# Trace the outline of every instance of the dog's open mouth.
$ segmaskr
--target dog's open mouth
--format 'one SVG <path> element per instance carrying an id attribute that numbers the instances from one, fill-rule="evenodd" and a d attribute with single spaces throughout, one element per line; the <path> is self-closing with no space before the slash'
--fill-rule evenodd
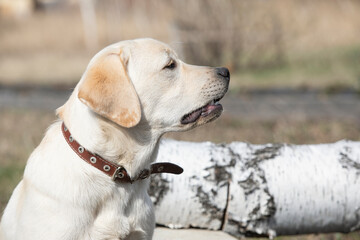
<path id="1" fill-rule="evenodd" d="M 212 100 L 212 101 L 204 106 L 199 108 L 192 112 L 187 114 L 182 117 L 181 122 L 183 124 L 187 124 L 195 122 L 199 119 L 202 118 L 208 117 L 212 119 L 213 118 L 220 116 L 220 115 L 222 112 L 223 108 L 221 104 L 218 102 L 222 99 L 220 98 L 218 99 Z"/>

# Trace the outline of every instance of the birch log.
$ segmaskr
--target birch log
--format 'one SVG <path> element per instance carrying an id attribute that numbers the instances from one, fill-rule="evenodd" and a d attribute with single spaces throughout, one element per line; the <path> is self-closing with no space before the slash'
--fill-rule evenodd
<path id="1" fill-rule="evenodd" d="M 277 235 L 284 235 L 327 232 L 348 232 L 360 229 L 360 142 L 342 141 L 333 144 L 311 145 L 292 145 L 280 144 L 254 145 L 238 142 L 217 145 L 209 142 L 201 143 L 195 143 L 170 140 L 163 140 L 160 145 L 157 161 L 176 163 L 184 168 L 184 173 L 180 175 L 161 174 L 153 177 L 150 189 L 150 194 L 155 206 L 157 223 L 173 228 L 186 228 L 193 227 L 218 230 L 222 230 L 236 236 L 252 235 L 273 237 Z"/>

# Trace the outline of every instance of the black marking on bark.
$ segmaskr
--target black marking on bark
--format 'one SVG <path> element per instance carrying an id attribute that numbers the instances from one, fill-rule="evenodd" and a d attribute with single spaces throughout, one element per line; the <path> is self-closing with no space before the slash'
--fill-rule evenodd
<path id="1" fill-rule="evenodd" d="M 219 189 L 226 186 L 227 190 L 226 202 L 225 206 L 223 210 L 211 203 L 209 194 L 203 191 L 202 187 L 198 187 L 196 196 L 197 196 L 205 211 L 208 215 L 210 213 L 212 219 L 217 218 L 222 222 L 219 230 L 223 230 L 227 221 L 228 213 L 228 206 L 230 199 L 230 183 L 232 179 L 232 175 L 229 169 L 235 167 L 237 161 L 242 157 L 235 153 L 225 144 L 218 144 L 216 150 L 224 152 L 224 156 L 231 156 L 230 162 L 224 159 L 219 159 L 215 160 L 212 153 L 211 154 L 210 162 L 216 162 L 216 165 L 203 169 L 208 171 L 208 175 L 204 177 L 204 179 L 215 184 Z M 218 194 L 216 190 L 212 189 L 210 193 L 214 198 Z M 223 165 L 217 164 L 223 162 L 228 163 Z"/>
<path id="2" fill-rule="evenodd" d="M 224 152 L 229 153 L 227 154 L 223 154 L 227 156 L 229 154 L 231 157 L 230 163 L 229 163 L 225 165 L 218 165 L 217 163 L 213 166 L 206 168 L 205 170 L 209 171 L 209 174 L 204 178 L 209 181 L 214 182 L 218 185 L 222 184 L 224 181 L 227 182 L 232 179 L 232 175 L 228 169 L 234 167 L 236 164 L 237 159 L 242 159 L 239 155 L 234 153 L 231 148 L 228 147 L 224 144 L 218 144 L 217 147 L 220 147 L 216 149 L 220 149 Z M 213 157 L 211 157 L 211 162 L 215 162 Z M 216 162 L 220 162 L 222 161 L 218 161 Z"/>
<path id="3" fill-rule="evenodd" d="M 241 155 L 240 155 L 236 153 L 229 147 L 227 147 L 228 150 L 231 157 L 231 160 L 229 165 L 230 167 L 234 167 L 235 166 L 237 161 L 241 161 L 242 159 Z"/>
<path id="4" fill-rule="evenodd" d="M 266 180 L 264 171 L 259 167 L 259 163 L 264 162 L 262 161 L 273 159 L 279 155 L 279 151 L 284 146 L 281 144 L 274 144 L 274 145 L 263 147 L 265 148 L 258 149 L 253 153 L 254 157 L 249 160 L 251 161 L 246 162 L 245 167 L 248 168 L 252 168 L 253 170 L 247 179 L 238 183 L 242 186 L 245 192 L 245 198 L 256 191 L 262 191 L 266 194 L 268 198 L 266 206 L 267 206 L 267 213 L 259 216 L 259 209 L 252 211 L 251 216 L 255 216 L 263 217 L 261 216 L 269 217 L 274 214 L 276 210 L 274 201 L 273 197 L 269 192 L 267 185 L 267 180 Z"/>
<path id="5" fill-rule="evenodd" d="M 353 169 L 357 171 L 357 174 L 360 174 L 360 163 L 354 160 L 350 157 L 349 158 L 349 154 L 351 154 L 351 148 L 347 147 L 345 147 L 343 152 L 340 152 L 340 158 L 339 162 L 340 162 L 343 168 L 348 169 Z"/>
<path id="6" fill-rule="evenodd" d="M 199 200 L 203 207 L 202 212 L 202 213 L 207 214 L 209 214 L 210 212 L 211 218 L 208 220 L 210 221 L 213 219 L 217 219 L 221 220 L 223 217 L 223 211 L 217 206 L 213 204 L 212 203 L 210 199 L 212 198 L 211 194 L 208 193 L 203 190 L 201 186 L 197 186 L 196 191 L 196 196 Z"/>
<path id="7" fill-rule="evenodd" d="M 281 144 L 274 144 L 266 146 L 264 148 L 258 149 L 253 153 L 254 157 L 249 161 L 246 164 L 247 167 L 257 166 L 257 164 L 266 160 L 268 160 L 273 159 L 279 155 L 279 150 L 284 146 Z"/>
<path id="8" fill-rule="evenodd" d="M 266 236 L 271 237 L 275 234 L 273 230 L 267 228 L 270 217 L 275 214 L 276 210 L 274 199 L 270 193 L 267 185 L 267 181 L 263 170 L 259 165 L 264 161 L 273 159 L 278 156 L 283 145 L 279 144 L 269 145 L 262 148 L 253 150 L 251 158 L 244 162 L 243 172 L 250 172 L 246 179 L 237 182 L 243 188 L 246 201 L 259 202 L 251 208 L 247 214 L 247 219 L 243 220 L 228 219 L 228 224 L 238 228 L 237 236 L 256 236 L 260 237 Z M 262 200 L 257 199 L 262 195 Z M 250 144 L 249 149 L 253 148 Z M 258 232 L 260 228 L 262 231 Z"/>
<path id="9" fill-rule="evenodd" d="M 263 214 L 263 216 L 267 216 L 269 218 L 275 214 L 276 210 L 276 208 L 274 198 L 270 193 L 267 187 L 266 189 L 265 187 L 264 192 L 266 192 L 268 197 L 269 197 L 267 201 L 267 204 L 266 204 L 268 208 L 267 207 L 268 212 Z"/>
<path id="10" fill-rule="evenodd" d="M 230 182 L 232 178 L 232 175 L 228 169 L 235 166 L 236 162 L 236 158 L 234 156 L 229 163 L 224 165 L 217 164 L 224 161 L 219 160 L 215 161 L 215 157 L 211 157 L 212 162 L 217 162 L 213 165 L 204 169 L 209 173 L 204 178 L 206 181 L 213 182 L 215 186 L 219 189 L 225 186 L 227 187 L 227 191 L 229 191 Z M 212 203 L 211 199 L 218 195 L 217 191 L 213 189 L 209 192 L 205 192 L 201 186 L 197 186 L 195 190 L 200 203 L 202 203 L 203 213 L 210 214 L 212 219 L 219 219 L 221 222 L 221 229 L 224 225 L 224 222 L 226 218 L 227 214 L 227 204 L 224 209 L 220 209 L 219 207 Z M 215 149 L 219 150 L 219 147 L 223 151 L 227 153 L 229 149 L 225 144 L 221 144 Z M 229 196 L 229 192 L 227 192 L 227 196 Z M 227 202 L 230 200 L 227 198 Z M 227 154 L 224 154 L 225 157 Z"/>
<path id="11" fill-rule="evenodd" d="M 227 181 L 232 178 L 232 174 L 227 171 L 228 166 L 220 166 L 216 164 L 217 165 L 213 166 L 204 169 L 209 171 L 209 173 L 208 175 L 204 177 L 207 181 L 215 182 L 217 184 L 215 185 L 220 185 L 225 181 Z M 210 172 L 211 171 L 213 172 Z"/>
<path id="12" fill-rule="evenodd" d="M 259 189 L 259 186 L 257 185 L 253 175 L 254 173 L 252 172 L 247 178 L 241 181 L 238 181 L 238 184 L 241 186 L 245 193 L 245 197 L 250 194 L 254 192 L 254 191 Z"/>
<path id="13" fill-rule="evenodd" d="M 152 199 L 153 199 L 153 203 L 155 206 L 159 204 L 162 200 L 169 190 L 169 181 L 161 176 L 161 174 L 157 174 L 159 175 L 153 175 L 151 179 L 149 190 L 148 192 Z"/>

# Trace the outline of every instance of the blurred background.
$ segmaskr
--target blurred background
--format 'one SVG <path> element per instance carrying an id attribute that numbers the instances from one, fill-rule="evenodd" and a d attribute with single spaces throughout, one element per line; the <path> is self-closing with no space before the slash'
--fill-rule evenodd
<path id="1" fill-rule="evenodd" d="M 222 142 L 241 141 L 257 144 L 284 142 L 292 144 L 306 144 L 327 143 L 345 139 L 360 141 L 360 0 L 156 0 L 0 0 L 0 213 L 4 207 L 13 189 L 20 179 L 28 156 L 39 143 L 48 125 L 56 119 L 54 110 L 63 104 L 80 78 L 92 56 L 105 46 L 121 40 L 144 37 L 151 37 L 168 43 L 179 55 L 186 62 L 198 65 L 225 66 L 231 70 L 230 91 L 222 101 L 225 108 L 223 116 L 215 122 L 186 133 L 172 133 L 165 136 L 181 140 Z M 346 235 L 338 234 L 302 236 L 292 238 L 360 239 L 359 232 Z"/>

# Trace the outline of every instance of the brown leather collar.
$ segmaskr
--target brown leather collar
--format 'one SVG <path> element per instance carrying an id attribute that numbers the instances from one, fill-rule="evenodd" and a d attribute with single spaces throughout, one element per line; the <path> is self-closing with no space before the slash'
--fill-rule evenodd
<path id="1" fill-rule="evenodd" d="M 124 167 L 115 163 L 108 161 L 97 155 L 91 153 L 79 144 L 71 135 L 70 131 L 66 127 L 64 123 L 61 124 L 62 132 L 66 141 L 76 154 L 83 160 L 101 171 L 112 178 L 112 180 L 117 181 L 129 183 L 133 183 L 135 181 L 144 179 L 148 178 L 151 174 L 162 173 L 181 174 L 184 170 L 176 164 L 168 163 L 154 163 L 150 165 L 150 169 L 145 169 L 140 172 L 135 178 L 131 178 Z"/>

